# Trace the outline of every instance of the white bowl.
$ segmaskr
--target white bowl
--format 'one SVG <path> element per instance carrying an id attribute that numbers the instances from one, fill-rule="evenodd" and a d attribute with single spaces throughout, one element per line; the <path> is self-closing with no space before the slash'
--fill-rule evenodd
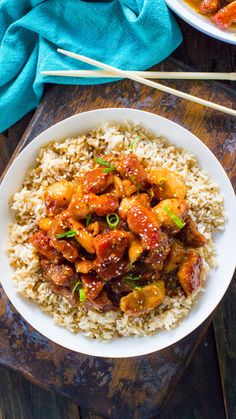
<path id="1" fill-rule="evenodd" d="M 35 329 L 54 342 L 72 350 L 90 355 L 105 357 L 129 357 L 147 354 L 164 348 L 175 343 L 196 329 L 211 313 L 220 301 L 227 289 L 234 271 L 235 255 L 236 220 L 236 202 L 233 189 L 227 176 L 220 164 L 211 152 L 198 138 L 182 127 L 164 118 L 151 113 L 130 109 L 102 109 L 79 114 L 64 120 L 43 132 L 22 151 L 11 166 L 6 175 L 0 188 L 0 218 L 1 222 L 0 229 L 1 244 L 7 241 L 7 226 L 14 219 L 8 204 L 10 198 L 21 186 L 27 168 L 34 162 L 40 147 L 51 140 L 55 140 L 74 136 L 88 131 L 97 126 L 103 121 L 121 121 L 128 120 L 136 123 L 140 123 L 157 135 L 165 136 L 170 142 L 187 150 L 197 156 L 202 167 L 219 186 L 225 198 L 225 208 L 228 218 L 225 230 L 216 236 L 216 242 L 218 254 L 218 268 L 210 272 L 206 285 L 205 291 L 188 316 L 174 329 L 170 331 L 162 331 L 151 337 L 142 337 L 138 338 L 130 337 L 117 338 L 106 344 L 96 340 L 90 340 L 79 334 L 75 335 L 63 328 L 54 324 L 52 317 L 41 311 L 39 307 L 17 294 L 12 279 L 13 270 L 9 265 L 8 259 L 3 249 L 0 250 L 0 276 L 4 290 L 14 306 L 18 311 Z"/>
<path id="2" fill-rule="evenodd" d="M 219 29 L 210 19 L 202 15 L 197 12 L 189 5 L 183 0 L 165 0 L 168 6 L 178 15 L 184 20 L 192 26 L 202 32 L 212 37 L 228 43 L 235 44 L 236 46 L 236 33 L 235 29 L 223 30 Z"/>

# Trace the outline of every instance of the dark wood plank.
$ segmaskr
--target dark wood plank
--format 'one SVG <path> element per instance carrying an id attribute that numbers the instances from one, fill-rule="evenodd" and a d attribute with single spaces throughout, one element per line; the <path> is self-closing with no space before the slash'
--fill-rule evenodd
<path id="1" fill-rule="evenodd" d="M 34 112 L 30 112 L 24 117 L 6 131 L 4 133 L 0 134 L 0 151 L 1 149 L 0 158 L 0 173 L 2 173 L 8 162 L 15 150 L 22 136 L 32 117 Z"/>
<path id="2" fill-rule="evenodd" d="M 24 379 L 18 374 L 10 370 L 0 367 L 0 419 L 43 419 L 47 418 L 50 419 L 80 419 L 79 409 L 76 405 L 64 398 L 32 384 Z"/>
<path id="3" fill-rule="evenodd" d="M 195 67 L 201 71 L 226 72 L 231 72 L 235 71 L 236 65 L 236 49 L 235 45 L 224 43 L 216 39 L 209 37 L 198 31 L 176 16 L 176 18 L 184 36 L 184 41 L 171 56 L 174 57 L 187 65 Z M 227 82 L 230 86 L 235 87 L 235 82 Z"/>
<path id="4" fill-rule="evenodd" d="M 215 418 L 217 413 L 217 419 L 225 419 L 225 414 L 218 365 L 218 361 L 212 324 L 208 329 L 197 349 L 189 365 L 168 399 L 160 415 L 153 417 L 153 419 L 196 419 Z M 81 419 L 102 419 L 102 416 L 96 414 L 91 410 L 83 408 L 80 410 Z"/>
<path id="5" fill-rule="evenodd" d="M 211 325 L 202 340 L 190 363 L 179 382 L 167 401 L 164 408 L 161 413 L 156 419 L 205 419 L 210 418 L 225 419 L 225 414 L 218 365 L 218 361 L 214 338 L 213 326 Z"/>
<path id="6" fill-rule="evenodd" d="M 105 416 L 99 415 L 93 412 L 92 410 L 84 408 L 81 408 L 80 411 L 81 419 L 105 419 Z"/>
<path id="7" fill-rule="evenodd" d="M 98 359 L 70 352 L 53 344 L 34 330 L 15 312 L 3 292 L 0 291 L 2 314 L 0 321 L 0 362 L 22 372 L 25 377 L 71 398 L 87 408 L 95 408 L 97 413 L 113 418 L 121 417 L 132 418 L 145 418 L 158 414 L 169 392 L 176 384 L 207 327 L 209 320 L 191 335 L 174 346 L 145 357 L 118 360 L 106 359 Z M 97 86 L 55 86 L 49 90 L 21 141 L 21 145 L 29 142 L 37 135 L 49 126 L 66 117 L 85 110 L 107 107 L 121 107 L 126 106 L 146 110 L 160 114 L 190 129 L 208 145 L 223 164 L 230 177 L 234 180 L 235 164 L 227 144 L 231 141 L 234 121 L 229 117 L 180 100 L 126 80 L 121 82 Z M 218 83 L 200 82 L 171 81 L 165 83 L 171 86 L 232 106 L 236 98 L 234 93 Z M 156 68 L 164 70 L 187 70 L 176 61 L 168 60 Z"/>
<path id="8" fill-rule="evenodd" d="M 236 296 L 236 274 L 233 282 L 232 282 L 222 303 L 219 307 L 214 318 L 214 327 L 220 370 L 223 391 L 225 407 L 227 419 L 236 419 L 236 335 L 235 331 L 236 319 L 236 312 L 235 308 Z"/>

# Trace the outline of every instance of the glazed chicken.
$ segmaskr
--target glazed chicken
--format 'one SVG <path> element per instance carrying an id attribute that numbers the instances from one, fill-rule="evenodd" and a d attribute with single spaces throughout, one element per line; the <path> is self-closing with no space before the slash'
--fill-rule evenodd
<path id="1" fill-rule="evenodd" d="M 158 167 L 151 170 L 134 153 L 121 156 L 106 155 L 95 158 L 93 168 L 70 181 L 64 180 L 56 182 L 47 188 L 44 195 L 45 211 L 46 216 L 38 221 L 38 229 L 33 235 L 30 240 L 40 260 L 42 275 L 56 293 L 68 298 L 70 304 L 82 304 L 89 309 L 102 312 L 119 309 L 129 316 L 145 315 L 163 303 L 166 295 L 173 295 L 173 291 L 178 295 L 190 295 L 201 287 L 203 267 L 202 257 L 196 249 L 205 245 L 206 241 L 189 214 L 189 204 L 186 198 L 186 185 L 179 175 L 169 169 Z"/>
<path id="2" fill-rule="evenodd" d="M 231 1 L 229 0 L 223 1 L 225 0 L 201 0 L 199 9 L 202 14 L 209 15 L 211 18 L 212 22 L 216 24 L 220 29 L 225 30 L 229 28 L 236 20 L 236 0 Z"/>

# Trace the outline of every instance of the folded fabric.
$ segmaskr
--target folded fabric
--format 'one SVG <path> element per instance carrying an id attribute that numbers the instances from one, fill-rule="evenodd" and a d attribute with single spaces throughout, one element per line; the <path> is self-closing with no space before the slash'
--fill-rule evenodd
<path id="1" fill-rule="evenodd" d="M 107 79 L 86 79 L 59 77 L 42 77 L 39 72 L 43 70 L 76 69 L 86 69 L 92 67 L 56 53 L 56 48 L 59 47 L 88 56 L 120 68 L 128 70 L 144 70 L 166 58 L 183 40 L 179 29 L 166 5 L 164 0 L 112 0 L 108 1 L 56 0 L 0 0 L 0 132 L 6 129 L 28 112 L 38 106 L 43 93 L 44 83 L 79 84 L 93 84 L 107 82 Z"/>

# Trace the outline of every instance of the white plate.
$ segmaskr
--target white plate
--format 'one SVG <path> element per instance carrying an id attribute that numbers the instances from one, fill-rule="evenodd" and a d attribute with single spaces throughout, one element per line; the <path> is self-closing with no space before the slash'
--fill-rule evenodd
<path id="1" fill-rule="evenodd" d="M 13 219 L 8 203 L 12 194 L 20 188 L 27 168 L 34 162 L 40 147 L 49 141 L 70 137 L 86 132 L 97 126 L 103 121 L 121 121 L 128 120 L 136 123 L 140 123 L 156 134 L 164 136 L 171 142 L 189 151 L 198 157 L 201 165 L 208 173 L 211 178 L 218 184 L 225 197 L 225 207 L 228 219 L 225 231 L 217 235 L 216 240 L 219 267 L 211 272 L 207 280 L 205 292 L 186 318 L 174 330 L 158 332 L 155 336 L 142 338 L 127 337 L 115 339 L 105 344 L 96 340 L 89 340 L 80 334 L 74 335 L 65 329 L 53 323 L 52 317 L 41 311 L 38 306 L 21 297 L 16 293 L 12 279 L 13 270 L 9 265 L 8 259 L 2 248 L 0 252 L 0 277 L 5 291 L 12 303 L 21 315 L 37 330 L 51 340 L 71 350 L 91 355 L 105 357 L 129 357 L 147 354 L 164 348 L 175 343 L 187 335 L 200 325 L 211 313 L 220 301 L 227 289 L 234 271 L 235 259 L 236 213 L 236 203 L 234 193 L 229 180 L 222 167 L 208 148 L 195 136 L 180 126 L 166 119 L 151 113 L 130 109 L 102 109 L 79 114 L 65 120 L 51 127 L 34 139 L 19 155 L 9 169 L 0 188 L 0 218 L 1 222 L 0 229 L 1 244 L 7 240 L 7 226 Z"/>
<path id="2" fill-rule="evenodd" d="M 168 6 L 178 15 L 184 20 L 192 26 L 204 33 L 212 37 L 228 43 L 234 44 L 236 45 L 236 29 L 222 30 L 220 29 L 206 17 L 198 13 L 190 6 L 183 0 L 165 0 Z"/>

